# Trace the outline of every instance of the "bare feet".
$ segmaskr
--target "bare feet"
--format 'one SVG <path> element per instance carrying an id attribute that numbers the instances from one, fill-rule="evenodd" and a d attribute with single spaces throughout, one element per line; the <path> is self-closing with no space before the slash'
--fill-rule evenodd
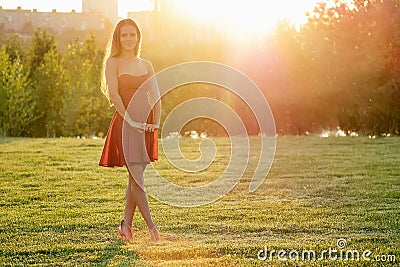
<path id="1" fill-rule="evenodd" d="M 152 228 L 148 228 L 150 236 L 150 240 L 153 241 L 160 241 L 160 237 L 157 226 L 155 223 Z"/>
<path id="2" fill-rule="evenodd" d="M 122 220 L 118 229 L 118 233 L 123 240 L 127 240 L 127 241 L 132 239 L 132 232 L 131 227 L 124 222 L 124 220 Z"/>

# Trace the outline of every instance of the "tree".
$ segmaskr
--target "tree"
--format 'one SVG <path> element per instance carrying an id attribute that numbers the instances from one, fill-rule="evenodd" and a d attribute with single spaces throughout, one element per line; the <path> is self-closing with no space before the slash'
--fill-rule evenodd
<path id="1" fill-rule="evenodd" d="M 21 61 L 23 62 L 25 60 L 24 47 L 22 40 L 18 36 L 14 35 L 8 37 L 4 45 L 7 53 L 9 56 L 9 60 L 13 62 L 17 61 Z"/>
<path id="2" fill-rule="evenodd" d="M 61 121 L 60 113 L 62 106 L 61 97 L 63 93 L 63 87 L 65 86 L 64 71 L 59 53 L 57 51 L 54 36 L 48 34 L 45 30 L 39 29 L 34 34 L 31 40 L 31 47 L 26 59 L 29 63 L 29 79 L 32 85 L 34 100 L 37 104 L 34 112 L 37 119 L 30 124 L 32 135 L 41 137 L 46 136 L 55 136 L 61 133 Z"/>
<path id="3" fill-rule="evenodd" d="M 324 90 L 323 95 L 326 102 L 330 103 L 332 116 L 336 113 L 339 125 L 344 131 L 357 131 L 368 133 L 379 134 L 390 131 L 389 121 L 393 121 L 393 107 L 387 99 L 391 94 L 391 86 L 387 86 L 391 75 L 385 63 L 388 52 L 388 45 L 391 41 L 399 24 L 399 13 L 398 9 L 399 1 L 395 0 L 381 1 L 372 1 L 356 0 L 353 7 L 336 0 L 333 5 L 319 4 L 316 8 L 312 17 L 301 31 L 303 47 L 308 53 L 313 62 L 313 68 L 317 81 L 316 85 Z"/>
<path id="4" fill-rule="evenodd" d="M 36 69 L 34 77 L 34 85 L 38 107 L 37 112 L 41 115 L 35 123 L 35 133 L 40 136 L 53 137 L 62 135 L 61 134 L 63 119 L 61 116 L 61 112 L 63 108 L 62 98 L 65 86 L 66 88 L 65 70 L 59 54 L 55 50 L 51 50 L 44 55 L 43 61 Z"/>
<path id="5" fill-rule="evenodd" d="M 29 54 L 30 77 L 32 77 L 39 66 L 43 63 L 45 55 L 50 51 L 56 51 L 55 36 L 49 35 L 47 31 L 42 29 L 38 29 L 34 34 L 31 40 L 31 46 Z"/>
<path id="6" fill-rule="evenodd" d="M 29 134 L 28 124 L 35 119 L 34 111 L 35 103 L 32 98 L 32 93 L 29 85 L 28 76 L 26 71 L 18 58 L 11 60 L 11 56 L 6 53 L 7 48 L 3 46 L 0 50 L 0 131 L 2 136 L 23 136 Z"/>
<path id="7" fill-rule="evenodd" d="M 69 44 L 64 54 L 64 59 L 68 84 L 65 90 L 63 98 L 63 110 L 62 112 L 64 121 L 63 130 L 64 135 L 86 135 L 84 136 L 96 135 L 100 132 L 104 132 L 108 125 L 111 117 L 113 109 L 109 105 L 107 100 L 100 91 L 101 71 L 104 54 L 98 43 L 97 39 L 92 34 L 84 43 L 77 40 Z"/>

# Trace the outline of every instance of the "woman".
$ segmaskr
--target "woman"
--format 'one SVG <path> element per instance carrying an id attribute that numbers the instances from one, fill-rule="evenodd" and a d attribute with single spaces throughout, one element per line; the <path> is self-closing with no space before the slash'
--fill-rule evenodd
<path id="1" fill-rule="evenodd" d="M 141 42 L 141 33 L 136 23 L 130 19 L 123 19 L 116 25 L 105 59 L 102 89 L 112 105 L 114 105 L 116 111 L 110 124 L 99 165 L 107 167 L 126 166 L 129 174 L 128 185 L 126 191 L 126 201 L 124 217 L 120 224 L 118 232 L 123 239 L 130 240 L 132 236 L 132 219 L 137 206 L 148 227 L 151 240 L 156 241 L 160 240 L 158 229 L 151 216 L 147 198 L 144 188 L 143 172 L 150 162 L 157 160 L 158 146 L 157 140 L 158 136 L 157 131 L 160 121 L 160 102 L 149 104 L 149 99 L 159 99 L 159 91 L 156 83 L 149 80 L 145 86 L 140 86 L 155 73 L 150 62 L 139 57 Z M 136 100 L 131 103 L 132 97 Z"/>

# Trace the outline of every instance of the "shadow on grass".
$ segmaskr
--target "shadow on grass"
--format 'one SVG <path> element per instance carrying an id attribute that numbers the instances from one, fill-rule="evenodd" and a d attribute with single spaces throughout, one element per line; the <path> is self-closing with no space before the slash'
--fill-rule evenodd
<path id="1" fill-rule="evenodd" d="M 109 265 L 122 267 L 125 266 L 152 266 L 147 264 L 133 251 L 126 247 L 124 242 L 120 240 L 109 244 L 104 250 L 102 254 L 99 259 L 93 262 L 92 266 L 109 266 Z"/>
<path id="2" fill-rule="evenodd" d="M 0 145 L 5 144 L 7 144 L 12 142 L 16 140 L 22 140 L 22 138 L 5 137 L 4 137 L 0 137 Z"/>
<path id="3" fill-rule="evenodd" d="M 25 266 L 33 263 L 41 265 L 52 266 L 58 265 L 79 266 L 105 266 L 151 266 L 143 260 L 136 254 L 127 247 L 125 245 L 122 241 L 114 242 L 108 245 L 105 249 L 100 251 L 93 248 L 79 248 L 73 249 L 69 248 L 57 249 L 46 249 L 38 250 L 34 252 L 30 251 L 21 251 L 17 252 L 11 251 L 4 251 L 0 250 L 0 266 Z"/>

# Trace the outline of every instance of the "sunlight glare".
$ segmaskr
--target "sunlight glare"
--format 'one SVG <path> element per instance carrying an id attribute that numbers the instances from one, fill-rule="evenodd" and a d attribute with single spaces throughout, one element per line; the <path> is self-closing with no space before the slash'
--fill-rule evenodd
<path id="1" fill-rule="evenodd" d="M 180 13 L 195 20 L 199 23 L 207 23 L 215 25 L 216 23 L 221 26 L 229 28 L 231 31 L 236 32 L 252 34 L 258 34 L 265 33 L 272 30 L 280 20 L 286 20 L 297 28 L 302 24 L 307 22 L 306 12 L 311 13 L 317 2 L 321 2 L 321 0 L 282 0 L 278 1 L 274 0 L 248 0 L 244 2 L 240 1 L 218 0 L 202 0 L 200 1 L 176 0 L 178 9 Z M 350 2 L 350 0 L 345 1 Z"/>
<path id="2" fill-rule="evenodd" d="M 214 0 L 190 1 L 184 0 L 179 0 L 179 7 L 180 11 L 200 22 L 207 23 L 219 23 L 232 29 L 246 32 L 259 33 L 271 30 L 279 20 L 287 19 L 296 26 L 306 22 L 305 12 L 312 10 L 316 0 L 311 1 L 309 0 L 298 1 L 288 0 L 275 1 L 257 0 L 247 0 L 244 5 L 242 1 Z"/>

